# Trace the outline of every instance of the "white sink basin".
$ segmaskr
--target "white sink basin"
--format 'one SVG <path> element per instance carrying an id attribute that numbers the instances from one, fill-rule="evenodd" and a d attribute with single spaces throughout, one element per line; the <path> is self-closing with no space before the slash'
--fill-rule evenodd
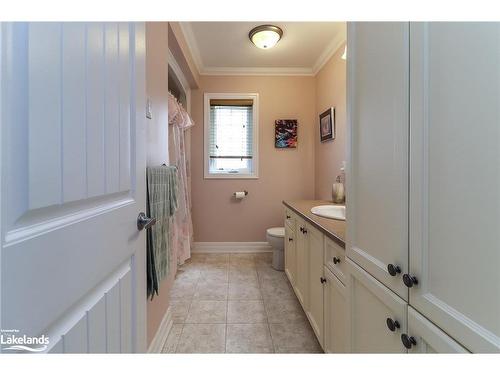
<path id="1" fill-rule="evenodd" d="M 311 207 L 311 212 L 316 215 L 327 218 L 341 220 L 345 220 L 345 206 L 343 205 L 319 205 L 321 206 L 316 206 L 312 208 Z"/>

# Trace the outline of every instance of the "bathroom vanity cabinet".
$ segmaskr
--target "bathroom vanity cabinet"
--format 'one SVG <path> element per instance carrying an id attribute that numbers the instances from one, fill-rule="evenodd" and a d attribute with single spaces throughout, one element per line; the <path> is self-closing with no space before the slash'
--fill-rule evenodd
<path id="1" fill-rule="evenodd" d="M 342 353 L 348 351 L 347 308 L 347 290 L 345 286 L 346 276 L 345 271 L 346 267 L 344 249 L 316 226 L 320 224 L 310 218 L 301 216 L 309 210 L 298 212 L 285 206 L 285 272 L 320 344 L 327 353 Z"/>
<path id="2" fill-rule="evenodd" d="M 500 114 L 498 110 L 500 99 L 500 23 L 348 23 L 348 113 L 350 153 L 348 157 L 347 186 L 347 263 L 350 328 L 350 352 L 500 352 L 500 251 L 499 247 L 500 209 L 498 198 L 500 175 Z M 387 319 L 398 320 L 399 327 L 385 323 Z"/>

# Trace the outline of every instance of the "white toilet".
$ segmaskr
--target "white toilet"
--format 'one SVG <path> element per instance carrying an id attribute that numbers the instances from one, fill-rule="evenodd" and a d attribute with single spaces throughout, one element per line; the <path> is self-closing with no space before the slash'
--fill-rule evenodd
<path id="1" fill-rule="evenodd" d="M 268 242 L 273 249 L 273 258 L 272 267 L 277 270 L 282 271 L 284 270 L 284 245 L 285 227 L 275 227 L 267 229 L 266 234 L 266 238 Z"/>

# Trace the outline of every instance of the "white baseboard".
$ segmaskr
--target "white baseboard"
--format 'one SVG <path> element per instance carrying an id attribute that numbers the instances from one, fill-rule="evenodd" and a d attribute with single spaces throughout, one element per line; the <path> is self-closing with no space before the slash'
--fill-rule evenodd
<path id="1" fill-rule="evenodd" d="M 192 250 L 192 253 L 257 253 L 272 252 L 272 247 L 266 242 L 194 242 Z"/>
<path id="2" fill-rule="evenodd" d="M 173 325 L 172 311 L 170 307 L 169 307 L 166 312 L 155 335 L 148 349 L 147 353 L 161 353 L 162 350 L 166 342 L 169 333 Z"/>

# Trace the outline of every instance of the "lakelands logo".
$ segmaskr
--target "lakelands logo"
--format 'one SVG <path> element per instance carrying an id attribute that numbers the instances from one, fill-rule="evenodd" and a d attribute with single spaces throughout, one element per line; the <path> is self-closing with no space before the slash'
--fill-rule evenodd
<path id="1" fill-rule="evenodd" d="M 49 337 L 43 335 L 36 337 L 24 335 L 20 334 L 19 330 L 15 329 L 7 330 L 3 328 L 0 332 L 0 344 L 2 351 L 7 352 L 42 352 L 46 350 L 48 346 L 49 342 Z"/>

